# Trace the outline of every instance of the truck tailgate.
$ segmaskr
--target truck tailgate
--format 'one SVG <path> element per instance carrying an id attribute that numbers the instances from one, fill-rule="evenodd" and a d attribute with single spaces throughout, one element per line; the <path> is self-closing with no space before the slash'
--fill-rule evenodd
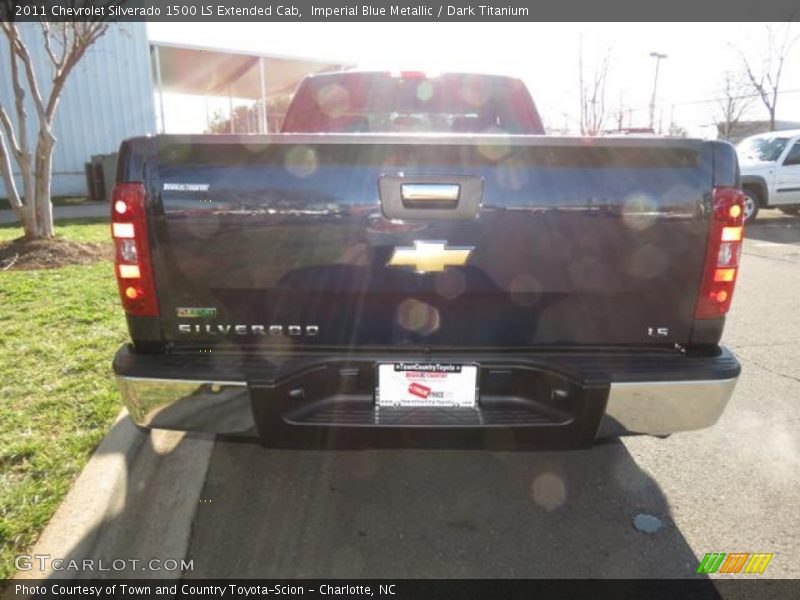
<path id="1" fill-rule="evenodd" d="M 614 139 L 575 139 L 517 136 L 460 136 L 279 135 L 247 138 L 203 136 L 157 138 L 148 191 L 154 271 L 164 340 L 176 343 L 342 347 L 475 348 L 686 343 L 690 339 L 709 226 L 704 207 L 713 187 L 713 146 L 696 140 Z M 423 197 L 396 198 L 404 183 L 418 185 Z M 441 196 L 456 193 L 455 203 Z"/>

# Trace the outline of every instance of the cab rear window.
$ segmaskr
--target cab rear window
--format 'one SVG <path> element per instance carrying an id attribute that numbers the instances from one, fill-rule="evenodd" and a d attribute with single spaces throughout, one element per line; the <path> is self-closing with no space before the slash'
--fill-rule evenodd
<path id="1" fill-rule="evenodd" d="M 434 77 L 416 75 L 394 75 L 387 73 L 343 73 L 307 78 L 298 89 L 286 117 L 283 128 L 283 133 L 312 132 L 335 133 L 395 133 L 410 132 L 543 134 L 543 127 L 527 90 L 519 80 L 499 76 L 450 74 Z"/>

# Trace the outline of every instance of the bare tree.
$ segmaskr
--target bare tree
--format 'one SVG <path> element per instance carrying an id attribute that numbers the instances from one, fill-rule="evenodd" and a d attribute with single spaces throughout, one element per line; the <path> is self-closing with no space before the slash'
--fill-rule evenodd
<path id="1" fill-rule="evenodd" d="M 667 134 L 671 137 L 681 137 L 683 138 L 688 137 L 688 131 L 682 126 L 677 123 L 673 120 L 671 120 L 668 130 Z"/>
<path id="2" fill-rule="evenodd" d="M 48 69 L 36 71 L 28 46 L 35 36 L 22 36 L 19 25 L 12 21 L 13 1 L 3 0 L 0 6 L 0 29 L 9 43 L 9 62 L 7 66 L 14 95 L 14 107 L 0 106 L 0 169 L 10 203 L 22 222 L 27 239 L 51 238 L 54 233 L 51 197 L 52 160 L 56 139 L 52 130 L 59 100 L 69 75 L 91 45 L 107 31 L 108 21 L 62 22 L 39 21 L 37 41 L 43 44 L 48 60 Z M 14 178 L 12 161 L 17 165 L 21 181 L 21 190 Z M 35 111 L 29 115 L 26 109 L 26 96 Z M 12 121 L 10 113 L 16 116 L 16 124 Z"/>
<path id="3" fill-rule="evenodd" d="M 587 77 L 584 72 L 583 44 L 581 39 L 579 50 L 580 121 L 581 134 L 587 136 L 596 136 L 602 131 L 607 118 L 606 107 L 606 87 L 611 51 L 609 47 L 602 59 L 597 63 L 592 71 Z"/>
<path id="4" fill-rule="evenodd" d="M 748 79 L 770 115 L 770 130 L 775 130 L 775 118 L 781 78 L 786 57 L 792 46 L 799 38 L 791 36 L 790 24 L 779 25 L 767 24 L 765 28 L 767 42 L 758 64 L 749 59 L 742 50 L 738 49 Z"/>
<path id="5" fill-rule="evenodd" d="M 625 127 L 625 120 L 627 115 L 628 120 L 628 124 L 630 127 L 631 110 L 626 103 L 622 92 L 620 92 L 617 106 L 612 115 L 614 124 L 616 131 L 622 131 Z"/>
<path id="6" fill-rule="evenodd" d="M 730 72 L 726 72 L 723 79 L 720 95 L 716 102 L 714 121 L 718 131 L 724 140 L 730 140 L 734 130 L 744 114 L 752 103 L 753 98 L 750 94 L 748 81 Z"/>

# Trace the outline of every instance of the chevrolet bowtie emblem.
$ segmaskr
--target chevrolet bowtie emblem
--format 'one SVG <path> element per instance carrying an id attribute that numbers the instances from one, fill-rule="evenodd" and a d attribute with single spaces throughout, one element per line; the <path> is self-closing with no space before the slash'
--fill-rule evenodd
<path id="1" fill-rule="evenodd" d="M 470 257 L 474 247 L 462 247 L 446 248 L 446 242 L 437 242 L 415 241 L 413 247 L 396 247 L 386 266 L 397 267 L 413 267 L 416 273 L 443 272 L 448 266 L 464 266 Z"/>

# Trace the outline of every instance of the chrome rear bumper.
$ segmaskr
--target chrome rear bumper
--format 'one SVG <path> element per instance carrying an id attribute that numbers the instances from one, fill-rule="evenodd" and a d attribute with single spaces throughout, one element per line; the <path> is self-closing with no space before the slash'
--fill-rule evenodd
<path id="1" fill-rule="evenodd" d="M 218 434 L 257 437 L 249 389 L 245 381 L 214 381 L 153 378 L 118 374 L 117 379 L 124 402 L 133 421 L 144 428 L 158 428 Z M 620 435 L 641 434 L 664 435 L 677 432 L 701 429 L 716 423 L 733 393 L 738 377 L 719 380 L 612 382 L 609 388 L 606 409 L 597 432 L 597 438 Z"/>
<path id="2" fill-rule="evenodd" d="M 695 430 L 709 427 L 717 422 L 734 391 L 738 377 L 721 380 L 638 382 L 611 383 L 605 414 L 598 432 L 598 437 L 635 434 L 664 435 L 677 432 Z"/>
<path id="3" fill-rule="evenodd" d="M 245 382 L 225 382 L 117 376 L 118 384 L 126 407 L 133 421 L 143 427 L 228 435 L 240 435 L 255 431 L 248 390 Z"/>

